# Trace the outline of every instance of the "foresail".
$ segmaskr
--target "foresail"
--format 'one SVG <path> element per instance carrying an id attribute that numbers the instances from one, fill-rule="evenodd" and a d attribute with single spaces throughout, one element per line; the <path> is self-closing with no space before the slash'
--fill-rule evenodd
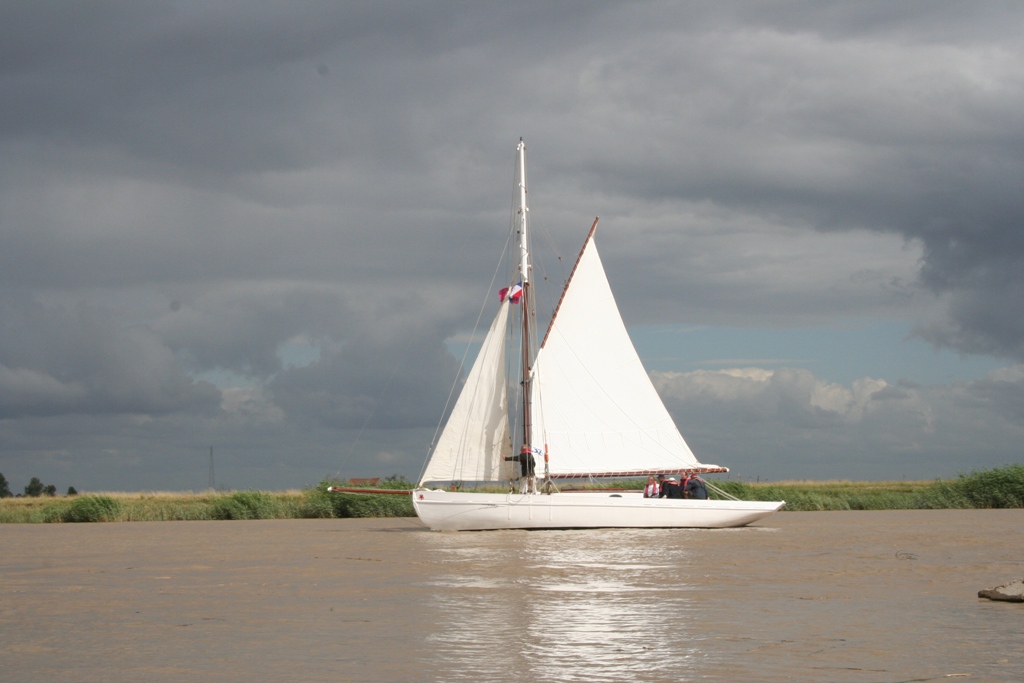
<path id="1" fill-rule="evenodd" d="M 454 407 L 420 480 L 421 485 L 427 482 L 499 481 L 503 479 L 505 466 L 504 457 L 511 454 L 507 401 L 504 383 L 505 335 L 510 303 L 506 299 L 500 306 Z"/>
<path id="2" fill-rule="evenodd" d="M 721 468 L 699 463 L 683 438 L 646 373 L 627 332 L 612 293 L 593 239 L 588 238 L 536 360 L 533 396 L 535 411 L 534 445 L 547 444 L 550 476 L 603 476 L 656 471 Z"/>

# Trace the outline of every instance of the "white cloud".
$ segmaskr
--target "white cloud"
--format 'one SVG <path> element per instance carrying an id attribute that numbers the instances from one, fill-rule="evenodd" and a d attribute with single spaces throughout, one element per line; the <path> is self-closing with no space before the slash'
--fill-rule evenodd
<path id="1" fill-rule="evenodd" d="M 1006 464 L 1018 458 L 1024 411 L 1024 373 L 1014 366 L 987 378 L 963 384 L 926 387 L 896 386 L 879 379 L 863 378 L 846 385 L 824 382 L 804 369 L 767 370 L 756 368 L 651 374 L 656 385 L 698 457 L 731 467 L 740 475 L 780 478 L 819 478 L 828 476 L 867 479 L 929 478 Z M 1003 409 L 991 412 L 985 405 L 998 400 Z"/>

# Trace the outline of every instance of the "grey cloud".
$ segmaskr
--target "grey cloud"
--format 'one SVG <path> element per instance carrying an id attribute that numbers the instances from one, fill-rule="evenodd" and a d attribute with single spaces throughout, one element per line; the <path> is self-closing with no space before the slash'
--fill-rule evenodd
<path id="1" fill-rule="evenodd" d="M 279 350 L 289 339 L 303 334 L 313 339 L 329 334 L 351 320 L 345 295 L 339 289 L 308 283 L 262 281 L 258 282 L 240 282 L 208 289 L 193 302 L 180 303 L 155 321 L 154 328 L 161 338 L 197 371 L 226 370 L 266 380 L 283 368 Z"/>
<path id="2" fill-rule="evenodd" d="M 68 309 L 61 306 L 48 306 L 26 297 L 9 295 L 0 298 L 0 318 L 4 321 L 0 339 L 0 392 L 3 416 L 78 414 L 164 414 L 176 412 L 214 413 L 219 407 L 220 391 L 210 383 L 195 381 L 181 369 L 173 352 L 151 332 L 143 328 L 123 328 L 108 311 L 84 304 Z"/>
<path id="3" fill-rule="evenodd" d="M 871 394 L 870 400 L 875 401 L 898 400 L 910 399 L 913 395 L 909 390 L 890 385 L 878 390 Z"/>
<path id="4" fill-rule="evenodd" d="M 1024 421 L 1024 366 L 1018 365 L 1004 372 L 991 375 L 972 383 L 956 394 L 958 400 L 961 406 L 971 411 L 987 414 L 993 413 L 1002 417 L 1005 428 L 1020 432 L 1020 426 Z M 1020 449 L 1007 449 L 1007 461 L 1011 459 L 1013 454 Z"/>
<path id="5" fill-rule="evenodd" d="M 456 369 L 454 359 L 442 348 L 440 336 L 426 336 L 419 331 L 382 343 L 358 335 L 332 350 L 315 363 L 305 367 L 290 369 L 274 378 L 268 387 L 275 402 L 298 423 L 312 422 L 339 429 L 424 427 L 434 424 L 440 418 L 439 408 L 443 406 Z"/>
<path id="6" fill-rule="evenodd" d="M 228 370 L 266 387 L 266 398 L 297 424 L 315 424 L 334 429 L 419 427 L 435 423 L 456 372 L 455 362 L 444 346 L 444 339 L 451 334 L 452 314 L 438 313 L 422 292 L 393 293 L 387 298 L 376 299 L 368 310 L 357 303 L 364 291 L 311 282 L 268 282 L 242 283 L 210 290 L 194 301 L 173 307 L 153 324 L 155 333 L 197 372 Z M 289 366 L 282 354 L 286 343 L 298 338 L 317 348 L 317 358 L 307 365 Z"/>

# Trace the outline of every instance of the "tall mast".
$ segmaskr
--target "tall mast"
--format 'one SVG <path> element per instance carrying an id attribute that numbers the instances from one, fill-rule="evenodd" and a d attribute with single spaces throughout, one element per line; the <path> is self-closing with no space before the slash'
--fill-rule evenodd
<path id="1" fill-rule="evenodd" d="M 519 196 L 518 216 L 520 240 L 520 272 L 524 289 L 527 285 L 530 272 L 529 255 L 529 245 L 527 231 L 528 226 L 527 217 L 528 213 L 527 200 L 526 172 L 525 157 L 525 144 L 521 137 L 517 147 L 519 172 L 518 177 L 519 182 L 518 186 Z"/>
<path id="2" fill-rule="evenodd" d="M 532 294 L 529 280 L 530 274 L 528 228 L 528 216 L 525 153 L 525 144 L 521 137 L 517 148 L 518 158 L 518 188 L 519 192 L 518 225 L 520 241 L 520 260 L 519 273 L 523 288 L 522 297 L 521 346 L 522 360 L 522 422 L 523 432 L 522 445 L 532 448 L 531 437 L 532 420 L 531 399 L 531 369 L 532 359 L 530 339 L 530 323 L 532 307 Z"/>

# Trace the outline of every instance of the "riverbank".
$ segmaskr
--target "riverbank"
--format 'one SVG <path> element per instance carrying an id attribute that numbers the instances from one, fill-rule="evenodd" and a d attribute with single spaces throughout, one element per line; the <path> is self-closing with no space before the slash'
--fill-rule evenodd
<path id="1" fill-rule="evenodd" d="M 415 517 L 410 498 L 405 495 L 347 494 L 328 493 L 327 486 L 334 485 L 353 487 L 351 483 L 324 481 L 311 489 L 280 492 L 247 491 L 190 493 L 186 492 L 101 493 L 65 497 L 0 498 L 0 523 L 36 523 L 126 521 L 182 521 L 205 520 Z M 991 470 L 978 471 L 949 480 L 870 482 L 834 481 L 806 481 L 749 483 L 710 479 L 716 485 L 735 497 L 746 500 L 785 500 L 787 511 L 881 510 L 995 508 L 1024 508 L 1024 463 Z M 374 488 L 398 490 L 411 488 L 412 483 L 400 480 L 373 484 Z M 640 481 L 610 483 L 611 488 L 640 488 Z"/>

